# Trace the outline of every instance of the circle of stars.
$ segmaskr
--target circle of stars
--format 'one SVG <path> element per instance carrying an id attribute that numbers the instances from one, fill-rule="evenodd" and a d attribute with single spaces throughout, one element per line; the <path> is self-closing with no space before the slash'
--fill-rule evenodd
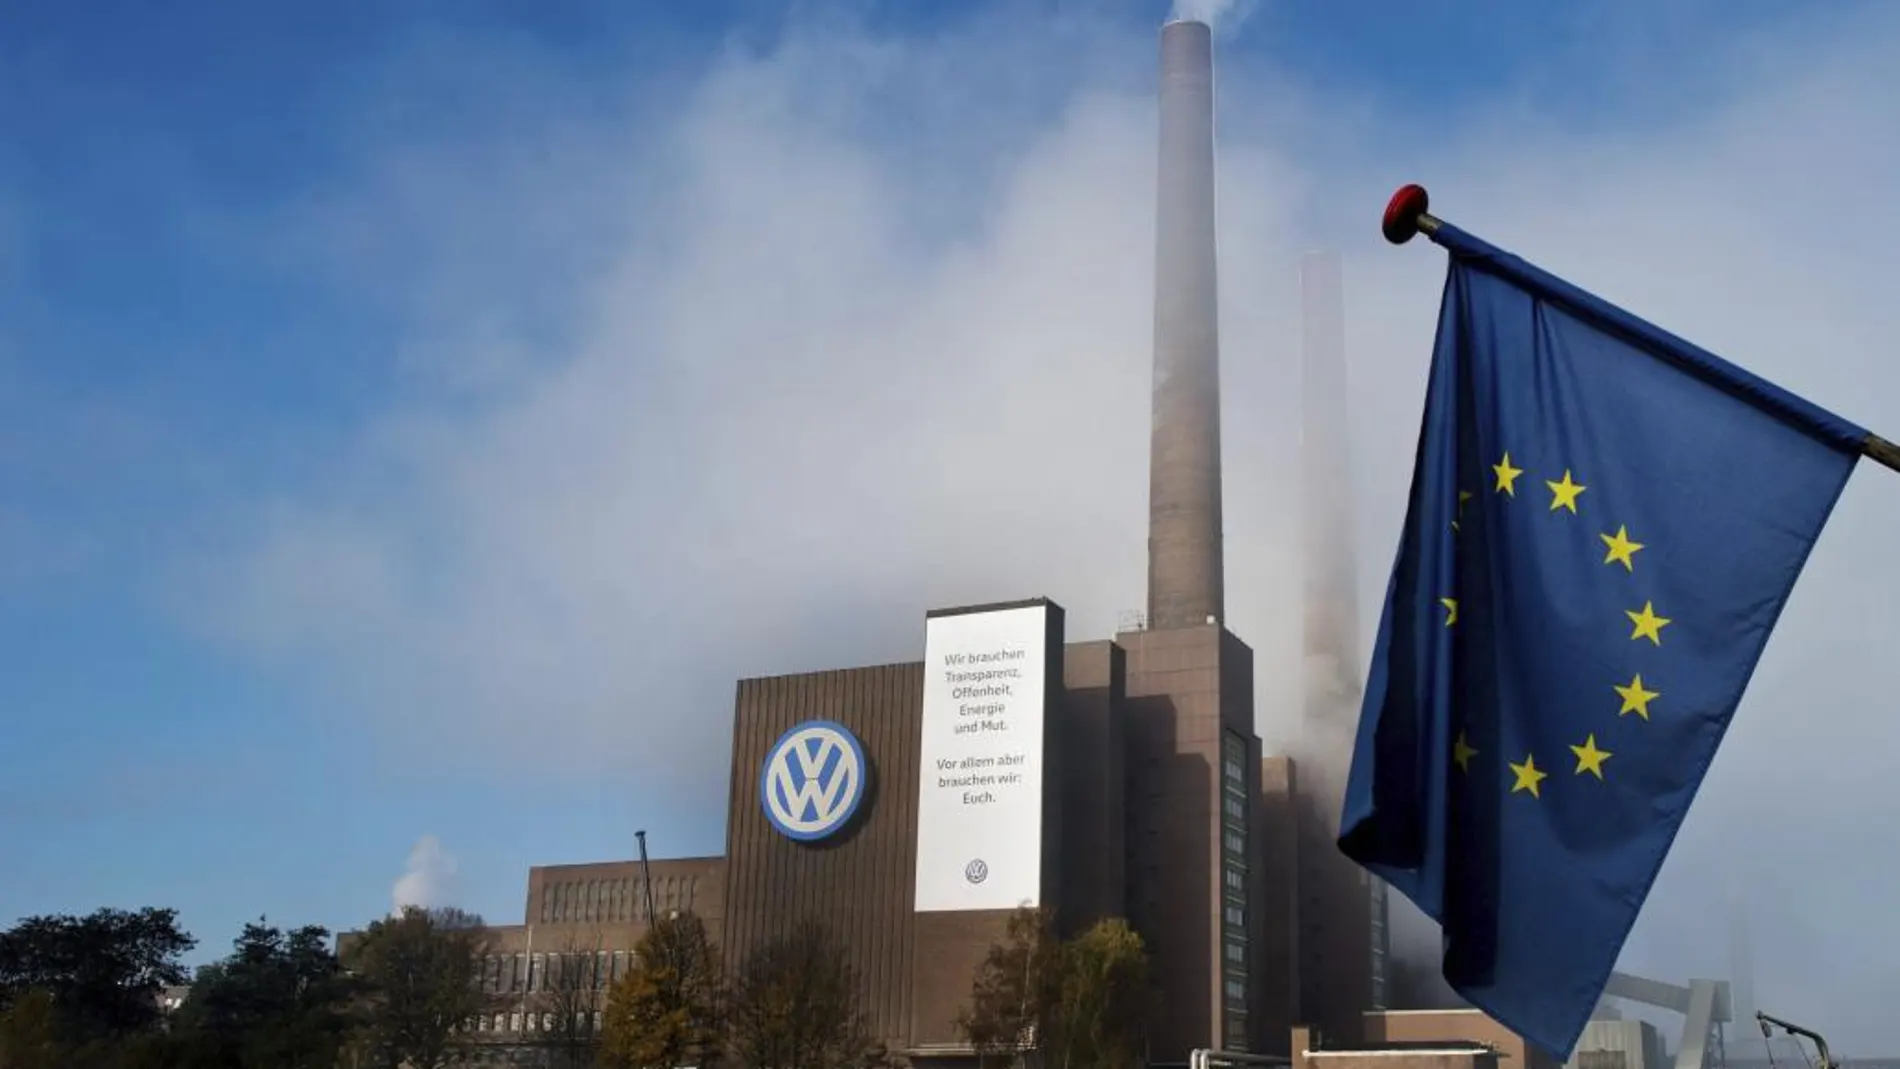
<path id="1" fill-rule="evenodd" d="M 1651 703 L 1662 696 L 1638 671 L 1626 682 L 1609 685 L 1620 700 L 1617 719 L 1633 714 L 1644 722 L 1651 718 Z M 1648 547 L 1631 535 L 1627 525 L 1619 524 L 1614 531 L 1597 535 L 1605 547 L 1604 566 L 1619 566 L 1628 576 L 1636 573 L 1637 554 Z M 1579 505 L 1590 486 L 1577 481 L 1575 473 L 1566 467 L 1559 478 L 1542 480 L 1550 493 L 1548 513 L 1582 517 Z M 1630 640 L 1661 647 L 1665 628 L 1674 621 L 1660 614 L 1651 600 L 1645 599 L 1640 608 L 1624 610 L 1631 627 Z M 1580 743 L 1568 746 L 1575 761 L 1573 776 L 1590 776 L 1606 782 L 1606 764 L 1615 754 L 1600 745 L 1596 734 L 1590 731 Z M 1508 793 L 1541 798 L 1542 786 L 1552 773 L 1536 764 L 1535 753 L 1527 753 L 1522 761 L 1505 761 L 1513 779 Z M 1490 467 L 1494 480 L 1491 493 L 1512 499 L 1518 498 L 1518 481 L 1526 472 L 1507 451 Z M 1453 740 L 1452 761 L 1461 772 L 1470 773 L 1472 759 L 1480 754 L 1462 729 Z M 1438 599 L 1447 629 L 1459 623 L 1459 600 L 1447 595 Z M 1466 504 L 1476 496 L 1469 490 L 1459 490 L 1452 530 L 1458 532 L 1464 520 Z"/>

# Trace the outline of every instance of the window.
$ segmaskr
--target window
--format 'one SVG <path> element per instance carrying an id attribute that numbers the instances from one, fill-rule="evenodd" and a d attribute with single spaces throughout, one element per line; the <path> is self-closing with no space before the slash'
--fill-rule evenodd
<path id="1" fill-rule="evenodd" d="M 617 980 L 627 974 L 627 953 L 623 951 L 616 951 L 613 955 L 613 979 Z"/>
<path id="2" fill-rule="evenodd" d="M 545 955 L 535 954 L 531 958 L 527 990 L 532 993 L 543 989 L 545 982 Z"/>
<path id="3" fill-rule="evenodd" d="M 603 1015 L 602 1011 L 594 1011 L 592 1017 L 592 1027 L 595 1032 L 599 1032 L 602 1029 Z"/>
<path id="4" fill-rule="evenodd" d="M 522 1023 L 522 1014 L 519 1012 L 510 1013 L 510 1032 L 520 1032 Z"/>
<path id="5" fill-rule="evenodd" d="M 1224 892 L 1221 919 L 1223 952 L 1224 1032 L 1222 1043 L 1232 1049 L 1244 1049 L 1246 1035 L 1245 1014 L 1247 1007 L 1248 963 L 1246 932 L 1246 904 L 1249 887 L 1248 847 L 1250 808 L 1247 740 L 1237 732 L 1224 732 L 1220 745 L 1222 810 L 1221 831 L 1222 878 Z"/>
<path id="6" fill-rule="evenodd" d="M 1229 1050 L 1243 1052 L 1248 1051 L 1247 1036 L 1247 1017 L 1244 1012 L 1230 1011 L 1225 1018 L 1224 1026 L 1223 1046 Z"/>

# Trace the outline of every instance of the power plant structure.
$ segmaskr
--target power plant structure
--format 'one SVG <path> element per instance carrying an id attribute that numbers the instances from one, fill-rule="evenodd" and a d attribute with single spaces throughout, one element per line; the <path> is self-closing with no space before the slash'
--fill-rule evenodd
<path id="1" fill-rule="evenodd" d="M 861 1007 L 876 1038 L 909 1063 L 970 1065 L 976 1052 L 958 1024 L 979 966 L 1020 908 L 1040 909 L 1065 934 L 1107 917 L 1127 918 L 1149 951 L 1149 1065 L 1340 1062 L 1367 1046 L 1406 1049 L 1453 1066 L 1551 1068 L 1551 1061 L 1473 1010 L 1411 1015 L 1388 1011 L 1385 889 L 1339 853 L 1334 841 L 1361 690 L 1349 499 L 1338 469 L 1346 450 L 1343 282 L 1338 258 L 1318 253 L 1303 261 L 1305 579 L 1303 753 L 1265 754 L 1255 726 L 1254 651 L 1225 625 L 1214 60 L 1209 26 L 1176 20 L 1161 28 L 1146 617 L 1109 638 L 1073 640 L 1061 605 L 1028 592 L 985 604 L 921 610 L 921 660 L 742 680 L 736 684 L 725 848 L 719 856 L 534 867 L 529 873 L 523 924 L 496 928 L 481 982 L 497 1008 L 473 1028 L 496 1062 L 517 1061 L 551 1026 L 554 989 L 578 976 L 595 991 L 633 968 L 635 944 L 657 916 L 689 911 L 701 917 L 731 972 L 755 949 L 814 921 L 836 939 L 861 982 Z"/>

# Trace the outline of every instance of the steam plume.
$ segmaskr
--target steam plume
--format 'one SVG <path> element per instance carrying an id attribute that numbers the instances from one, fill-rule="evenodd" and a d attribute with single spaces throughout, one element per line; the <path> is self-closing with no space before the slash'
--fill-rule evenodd
<path id="1" fill-rule="evenodd" d="M 1204 23 L 1216 30 L 1233 30 L 1243 23 L 1257 7 L 1258 0 L 1174 0 L 1168 21 L 1192 21 Z"/>
<path id="2" fill-rule="evenodd" d="M 396 882 L 392 890 L 394 912 L 399 913 L 407 906 L 434 908 L 448 905 L 452 898 L 453 887 L 459 866 L 434 835 L 424 835 L 416 843 L 408 857 L 404 873 Z"/>

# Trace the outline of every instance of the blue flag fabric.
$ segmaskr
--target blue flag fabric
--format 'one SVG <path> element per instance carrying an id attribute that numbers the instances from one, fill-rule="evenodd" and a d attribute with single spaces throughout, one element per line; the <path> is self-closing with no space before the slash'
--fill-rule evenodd
<path id="1" fill-rule="evenodd" d="M 1444 223 L 1432 237 L 1451 253 L 1408 511 L 1376 642 L 1344 805 L 1340 849 L 1441 922 L 1446 980 L 1468 1001 L 1558 1058 L 1567 1058 L 1596 1004 L 1797 577 L 1855 465 L 1865 431 Z"/>

